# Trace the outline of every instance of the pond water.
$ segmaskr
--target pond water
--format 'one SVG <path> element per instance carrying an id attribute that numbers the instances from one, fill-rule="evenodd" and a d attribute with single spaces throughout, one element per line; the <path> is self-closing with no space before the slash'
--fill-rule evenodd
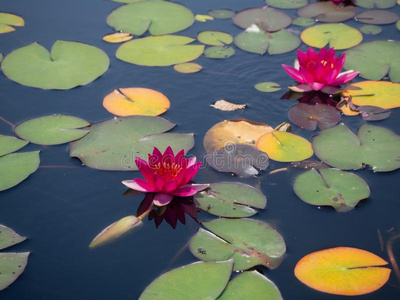
<path id="1" fill-rule="evenodd" d="M 95 235 L 107 225 L 127 215 L 135 213 L 142 197 L 126 197 L 122 195 L 127 189 L 119 182 L 141 176 L 138 172 L 107 172 L 84 167 L 79 160 L 69 158 L 67 144 L 46 147 L 30 144 L 23 151 L 41 150 L 41 168 L 18 186 L 0 193 L 0 222 L 30 239 L 12 248 L 14 252 L 31 251 L 29 262 L 23 275 L 12 285 L 0 293 L 0 299 L 14 300 L 31 299 L 137 299 L 146 286 L 163 272 L 198 260 L 187 249 L 180 251 L 200 226 L 188 217 L 186 225 L 179 224 L 174 231 L 165 221 L 158 229 L 149 221 L 138 231 L 104 247 L 92 250 L 87 247 Z M 0 35 L 0 52 L 7 54 L 13 50 L 36 41 L 49 49 L 56 39 L 84 42 L 103 49 L 111 59 L 109 71 L 89 85 L 66 91 L 43 90 L 22 86 L 8 79 L 2 74 L 0 78 L 0 116 L 15 124 L 34 117 L 59 113 L 80 117 L 92 123 L 113 117 L 102 106 L 103 97 L 118 87 L 145 87 L 155 89 L 167 95 L 171 102 L 171 108 L 162 116 L 178 125 L 173 132 L 194 132 L 196 144 L 190 153 L 201 159 L 205 153 L 202 143 L 205 132 L 215 124 L 226 119 L 243 118 L 275 126 L 288 120 L 287 110 L 297 102 L 280 99 L 285 89 L 272 93 L 262 93 L 254 89 L 255 84 L 264 81 L 277 82 L 284 87 L 293 83 L 281 67 L 282 62 L 290 65 L 296 56 L 295 51 L 275 56 L 250 54 L 237 49 L 233 57 L 223 60 L 212 60 L 203 56 L 196 60 L 205 70 L 194 74 L 179 74 L 170 67 L 144 67 L 128 64 L 115 58 L 116 45 L 105 43 L 100 38 L 113 30 L 105 22 L 107 15 L 121 4 L 105 0 L 36 0 L 0 1 L 1 11 L 11 12 L 24 17 L 26 25 L 12 33 Z M 333 300 L 341 297 L 318 292 L 307 287 L 295 278 L 293 271 L 295 264 L 305 255 L 318 250 L 340 246 L 348 246 L 367 250 L 376 254 L 388 261 L 387 253 L 381 251 L 377 230 L 387 239 L 389 230 L 399 231 L 399 170 L 387 173 L 374 173 L 368 169 L 355 172 L 367 181 L 371 189 L 371 197 L 347 213 L 338 213 L 330 208 L 318 208 L 300 201 L 293 192 L 292 183 L 297 170 L 269 175 L 268 171 L 287 166 L 271 160 L 270 167 L 256 178 L 238 179 L 226 173 L 218 173 L 209 167 L 201 169 L 196 176 L 196 182 L 238 181 L 260 187 L 268 199 L 267 208 L 259 212 L 254 218 L 271 223 L 282 235 L 287 245 L 287 253 L 283 262 L 276 270 L 259 269 L 278 286 L 284 299 Z M 182 0 L 194 13 L 203 14 L 214 8 L 229 8 L 236 11 L 265 5 L 263 0 Z M 234 36 L 242 31 L 229 20 L 216 20 L 206 23 L 198 22 L 180 34 L 194 37 L 202 30 L 218 30 L 227 32 Z M 400 299 L 399 284 L 393 272 L 386 286 L 375 292 L 354 299 Z M 237 103 L 248 103 L 248 109 L 234 112 L 223 112 L 210 107 L 218 98 Z M 400 110 L 394 109 L 390 118 L 373 124 L 389 128 L 399 134 Z M 384 26 L 378 39 L 398 39 L 399 33 L 393 24 Z M 357 117 L 343 117 L 343 121 L 354 130 L 364 123 Z M 0 122 L 0 134 L 13 135 L 12 129 L 5 122 Z M 294 127 L 294 132 L 309 139 L 316 133 Z M 202 212 L 198 215 L 200 220 L 212 219 L 212 215 Z M 400 242 L 394 245 L 394 253 L 400 258 Z M 349 20 L 348 25 L 359 28 L 362 24 Z M 375 40 L 377 36 L 364 35 L 364 41 Z M 303 28 L 292 25 L 292 29 L 300 33 Z M 345 149 L 337 155 L 347 155 Z M 400 12 L 398 6 L 391 11 Z M 294 9 L 288 11 L 294 17 Z M 303 43 L 300 49 L 307 48 Z"/>

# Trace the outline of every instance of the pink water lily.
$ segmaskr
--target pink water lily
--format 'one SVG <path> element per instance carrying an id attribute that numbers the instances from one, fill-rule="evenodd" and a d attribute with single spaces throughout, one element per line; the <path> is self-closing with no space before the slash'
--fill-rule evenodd
<path id="1" fill-rule="evenodd" d="M 293 78 L 301 84 L 289 87 L 292 91 L 298 92 L 319 91 L 330 94 L 338 93 L 340 89 L 336 87 L 351 80 L 360 73 L 349 70 L 350 71 L 340 73 L 341 70 L 345 62 L 346 54 L 342 54 L 340 57 L 336 58 L 334 48 L 327 49 L 323 48 L 317 54 L 312 47 L 305 52 L 298 50 L 298 58 L 295 62 L 294 67 L 286 65 L 282 65 L 286 72 Z"/>
<path id="2" fill-rule="evenodd" d="M 167 147 L 163 155 L 155 146 L 152 154 L 148 154 L 148 162 L 140 158 L 136 158 L 135 162 L 144 179 L 125 180 L 121 183 L 136 191 L 154 194 L 153 200 L 153 204 L 157 206 L 164 206 L 171 202 L 174 196 L 185 197 L 191 196 L 202 190 L 206 189 L 210 185 L 206 184 L 195 184 L 190 182 L 200 168 L 202 162 L 196 163 L 196 157 L 188 159 L 184 158 L 184 150 L 182 150 L 175 155 L 171 147 Z"/>

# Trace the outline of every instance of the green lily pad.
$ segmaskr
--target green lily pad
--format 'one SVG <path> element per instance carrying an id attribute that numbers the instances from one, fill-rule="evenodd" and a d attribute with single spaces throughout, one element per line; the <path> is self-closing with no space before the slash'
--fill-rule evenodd
<path id="1" fill-rule="evenodd" d="M 337 50 L 346 49 L 353 47 L 357 45 L 362 41 L 363 37 L 361 33 L 356 29 L 352 27 L 345 24 L 323 24 L 310 27 L 304 30 L 301 35 L 301 38 L 303 42 L 312 47 L 323 48 L 329 44 L 329 47 L 333 47 Z"/>
<path id="2" fill-rule="evenodd" d="M 269 32 L 273 32 L 287 27 L 291 24 L 292 20 L 290 16 L 285 13 L 278 10 L 271 8 L 268 7 L 264 8 L 253 8 L 244 10 L 236 14 L 233 21 L 236 25 L 244 29 L 248 28 L 254 24 L 260 27 L 265 31 Z"/>
<path id="3" fill-rule="evenodd" d="M 359 13 L 355 16 L 356 21 L 363 23 L 381 25 L 387 24 L 391 24 L 396 22 L 400 19 L 396 13 L 386 10 L 380 10 L 376 9 L 374 10 L 365 10 Z"/>
<path id="4" fill-rule="evenodd" d="M 376 35 L 382 32 L 382 27 L 374 25 L 364 25 L 360 27 L 360 31 L 365 34 L 372 35 Z"/>
<path id="5" fill-rule="evenodd" d="M 199 33 L 197 37 L 198 41 L 206 45 L 219 46 L 223 46 L 231 44 L 233 41 L 233 37 L 229 34 L 224 32 L 218 31 L 204 31 Z"/>
<path id="6" fill-rule="evenodd" d="M 3 58 L 3 54 L 1 52 L 0 54 L 0 62 L 1 62 Z"/>
<path id="7" fill-rule="evenodd" d="M 266 4 L 273 7 L 283 9 L 296 9 L 304 6 L 308 4 L 308 0 L 265 0 Z"/>
<path id="8" fill-rule="evenodd" d="M 305 27 L 307 27 L 311 26 L 315 24 L 315 20 L 312 18 L 308 18 L 300 17 L 295 19 L 294 19 L 292 23 L 294 25 Z"/>
<path id="9" fill-rule="evenodd" d="M 191 253 L 201 260 L 208 261 L 222 260 L 234 257 L 234 270 L 245 270 L 258 265 L 263 265 L 271 269 L 275 269 L 279 266 L 283 259 L 286 249 L 285 243 L 281 235 L 273 228 L 269 224 L 255 220 L 249 219 L 228 219 L 222 218 L 201 223 L 210 231 L 200 229 L 192 238 L 189 245 Z"/>
<path id="10" fill-rule="evenodd" d="M 396 27 L 400 32 L 400 20 L 396 22 Z M 0 59 L 0 61 L 1 61 L 1 60 Z"/>
<path id="11" fill-rule="evenodd" d="M 1 67 L 4 74 L 10 79 L 20 84 L 32 87 L 47 89 L 56 89 L 65 90 L 80 86 L 86 85 L 94 80 L 106 72 L 109 66 L 109 58 L 103 51 L 93 46 L 82 43 L 58 40 L 54 44 L 50 53 L 42 46 L 37 43 L 33 43 L 15 50 L 6 56 L 2 62 Z"/>
<path id="12" fill-rule="evenodd" d="M 235 49 L 232 47 L 223 46 L 225 47 L 218 46 L 215 46 L 213 47 L 209 47 L 204 51 L 204 55 L 209 58 L 220 59 L 228 58 L 234 55 L 235 53 Z"/>
<path id="13" fill-rule="evenodd" d="M 266 277 L 256 271 L 248 271 L 242 273 L 229 282 L 226 288 L 223 293 L 217 300 L 232 300 L 255 299 L 282 300 L 283 299 L 279 290 L 275 284 Z"/>
<path id="14" fill-rule="evenodd" d="M 324 2 L 318 2 L 309 4 L 297 10 L 297 14 L 301 17 L 315 18 L 317 20 L 321 22 L 334 23 L 342 22 L 353 18 L 356 14 L 357 11 L 355 6 L 349 5 L 345 6 L 337 5 L 330 1 Z"/>
<path id="15" fill-rule="evenodd" d="M 392 7 L 396 5 L 396 0 L 353 0 L 352 2 L 356 5 L 360 7 L 367 8 L 375 8 L 384 9 Z"/>
<path id="16" fill-rule="evenodd" d="M 234 42 L 236 46 L 245 51 L 262 55 L 268 52 L 270 55 L 286 53 L 291 51 L 295 49 L 300 45 L 301 41 L 297 36 L 290 32 L 286 30 L 281 30 L 277 32 L 269 33 L 259 30 L 261 31 L 256 32 L 250 31 L 245 31 L 241 33 L 234 38 Z"/>
<path id="17" fill-rule="evenodd" d="M 254 86 L 256 90 L 260 91 L 261 92 L 275 92 L 280 90 L 281 88 L 281 87 L 278 83 L 272 82 L 260 82 Z"/>
<path id="18" fill-rule="evenodd" d="M 154 300 L 156 296 L 156 300 L 187 300 L 210 299 L 216 299 L 222 292 L 225 288 L 231 275 L 232 270 L 233 260 L 226 260 L 228 261 L 210 262 L 198 262 L 175 269 L 165 273 L 156 279 L 144 290 L 139 299 L 140 300 Z"/>
<path id="19" fill-rule="evenodd" d="M 346 170 L 353 169 L 355 170 L 363 168 L 364 165 L 369 165 L 375 172 L 385 172 L 394 170 L 400 167 L 400 137 L 390 130 L 385 128 L 366 124 L 360 127 L 357 135 L 352 132 L 345 124 L 340 124 L 336 126 L 320 132 L 313 140 L 313 146 L 316 156 L 330 166 Z"/>
<path id="20" fill-rule="evenodd" d="M 194 22 L 194 16 L 191 10 L 180 4 L 166 1 L 154 0 L 150 0 L 146 1 L 142 1 L 122 6 L 113 11 L 107 18 L 107 24 L 114 28 L 115 30 L 133 34 L 139 36 L 148 31 L 152 35 L 162 35 L 174 33 L 181 31 L 191 26 Z"/>
<path id="21" fill-rule="evenodd" d="M 225 217 L 233 217 L 238 218 L 251 216 L 257 213 L 257 210 L 253 209 L 252 207 L 263 209 L 265 208 L 267 201 L 266 197 L 261 192 L 250 185 L 234 182 L 213 183 L 206 191 L 199 193 L 194 196 L 195 201 L 200 208 L 214 215 Z"/>
<path id="22" fill-rule="evenodd" d="M 133 3 L 145 1 L 150 1 L 148 0 L 110 0 L 114 2 L 115 2 L 128 4 Z M 169 0 L 164 0 L 167 1 Z"/>
<path id="23" fill-rule="evenodd" d="M 27 239 L 25 238 L 27 237 L 23 237 L 18 234 L 13 230 L 5 226 L 0 224 L 0 250 L 7 248 L 22 242 Z"/>
<path id="24" fill-rule="evenodd" d="M 131 116 L 129 117 L 117 117 L 92 125 L 89 134 L 77 141 L 71 143 L 69 151 L 70 156 L 79 158 L 86 165 L 92 168 L 104 170 L 114 170 L 127 171 L 138 170 L 134 161 L 137 156 L 147 160 L 147 154 L 153 151 L 153 147 L 159 148 L 163 152 L 170 145 L 175 153 L 182 149 L 187 153 L 194 145 L 194 141 L 193 134 L 173 133 L 164 133 L 176 125 L 167 120 L 159 117 L 141 116 Z"/>
<path id="25" fill-rule="evenodd" d="M 0 156 L 2 156 L 16 151 L 27 145 L 30 142 L 22 140 L 11 136 L 0 135 Z"/>
<path id="26" fill-rule="evenodd" d="M 398 58 L 398 53 L 400 53 L 400 42 L 396 41 L 373 41 L 371 42 L 364 43 L 354 48 L 346 51 L 347 55 L 345 65 L 344 63 L 344 68 L 348 70 L 360 71 L 360 76 L 367 79 L 374 80 L 380 80 L 388 73 L 392 82 L 400 82 L 400 61 Z"/>
<path id="27" fill-rule="evenodd" d="M 25 23 L 23 18 L 14 14 L 0 12 L 0 34 L 5 33 L 11 32 L 15 30 L 16 29 L 12 26 L 24 26 L 24 22 Z"/>
<path id="28" fill-rule="evenodd" d="M 11 284 L 23 273 L 28 261 L 29 251 L 24 253 L 0 253 L 0 291 L 6 288 Z"/>
<path id="29" fill-rule="evenodd" d="M 119 59 L 129 63 L 146 66 L 168 66 L 180 63 L 187 62 L 194 60 L 203 54 L 205 45 L 187 45 L 196 40 L 185 36 L 164 35 L 166 36 L 152 36 L 133 40 L 123 44 L 118 49 L 116 55 Z"/>
<path id="30" fill-rule="evenodd" d="M 17 153 L 10 154 L 0 157 L 0 191 L 8 189 L 18 184 L 24 180 L 38 169 L 40 161 L 39 156 L 39 151 L 33 151 L 35 152 Z"/>
<path id="31" fill-rule="evenodd" d="M 312 168 L 311 170 L 303 173 L 297 176 L 294 181 L 294 191 L 299 198 L 305 202 L 313 205 L 324 206 L 331 206 L 337 211 L 342 212 L 346 212 L 353 209 L 358 203 L 360 201 L 369 197 L 370 195 L 370 190 L 368 185 L 360 176 L 337 169 L 321 169 L 318 171 Z"/>
<path id="32" fill-rule="evenodd" d="M 208 12 L 208 14 L 216 19 L 229 19 L 234 17 L 236 13 L 229 9 L 213 9 Z"/>
<path id="33" fill-rule="evenodd" d="M 51 115 L 32 119 L 19 124 L 15 129 L 16 135 L 35 144 L 48 145 L 56 145 L 66 143 L 81 138 L 87 134 L 90 131 L 86 129 L 77 129 L 91 125 L 86 121 L 77 117 L 62 115 Z"/>

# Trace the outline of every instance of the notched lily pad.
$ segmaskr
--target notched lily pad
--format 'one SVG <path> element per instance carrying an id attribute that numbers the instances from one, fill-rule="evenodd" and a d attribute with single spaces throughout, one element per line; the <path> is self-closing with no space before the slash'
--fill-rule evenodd
<path id="1" fill-rule="evenodd" d="M 307 27 L 311 26 L 315 24 L 315 20 L 312 18 L 299 17 L 299 18 L 294 19 L 292 23 L 294 25 L 305 27 Z"/>
<path id="2" fill-rule="evenodd" d="M 267 202 L 266 198 L 260 191 L 253 187 L 248 185 L 236 182 L 223 182 L 213 184 L 206 190 L 199 193 L 194 196 L 197 205 L 202 209 L 214 215 L 224 217 L 237 218 L 248 217 L 258 213 L 255 208 L 264 209 Z"/>
<path id="3" fill-rule="evenodd" d="M 229 19 L 233 18 L 235 14 L 236 13 L 229 9 L 213 9 L 208 12 L 210 16 L 214 17 L 216 19 Z"/>
<path id="4" fill-rule="evenodd" d="M 386 10 L 380 10 L 374 9 L 376 10 L 365 10 L 359 13 L 355 16 L 356 21 L 363 23 L 370 24 L 382 25 L 387 24 L 391 24 L 396 22 L 400 19 L 396 13 Z"/>
<path id="5" fill-rule="evenodd" d="M 296 176 L 293 187 L 296 194 L 300 199 L 309 204 L 321 206 L 332 206 L 337 212 L 346 212 L 353 209 L 358 203 L 360 201 L 369 197 L 370 191 L 368 184 L 360 177 L 354 174 L 337 169 L 329 169 L 323 168 L 318 171 L 314 169 L 311 170 Z"/>
<path id="6" fill-rule="evenodd" d="M 134 37 L 128 33 L 120 32 L 116 32 L 118 33 L 109 34 L 103 37 L 102 39 L 107 42 L 110 43 L 120 43 L 128 41 L 132 39 Z"/>
<path id="7" fill-rule="evenodd" d="M 209 47 L 204 51 L 204 55 L 209 58 L 217 59 L 221 59 L 228 58 L 234 55 L 235 54 L 235 50 L 233 47 L 221 46 L 215 46 L 213 47 Z"/>
<path id="8" fill-rule="evenodd" d="M 309 0 L 265 0 L 266 4 L 276 8 L 287 9 L 296 9 L 304 6 L 307 5 L 308 1 Z"/>
<path id="9" fill-rule="evenodd" d="M 290 108 L 288 114 L 289 120 L 300 127 L 310 130 L 314 130 L 318 127 L 321 131 L 322 130 L 332 127 L 338 123 L 341 119 L 341 115 L 339 111 L 335 108 L 329 105 L 324 104 L 310 105 L 303 103 L 299 103 Z"/>
<path id="10" fill-rule="evenodd" d="M 278 83 L 272 82 L 260 82 L 254 86 L 256 90 L 260 91 L 261 92 L 275 92 L 280 90 L 281 88 L 281 87 Z"/>
<path id="11" fill-rule="evenodd" d="M 229 34 L 224 32 L 218 31 L 203 31 L 199 33 L 197 37 L 198 41 L 206 45 L 219 46 L 223 46 L 231 44 L 233 41 L 233 37 Z"/>
<path id="12" fill-rule="evenodd" d="M 18 234 L 13 230 L 12 229 L 0 224 L 0 250 L 7 248 L 22 242 L 27 239 L 25 238 L 27 237 L 23 237 Z"/>
<path id="13" fill-rule="evenodd" d="M 353 0 L 352 2 L 356 5 L 360 7 L 367 8 L 375 8 L 384 9 L 392 7 L 396 5 L 396 0 Z"/>
<path id="14" fill-rule="evenodd" d="M 229 219 L 222 218 L 201 223 L 208 230 L 200 229 L 192 238 L 189 245 L 191 253 L 199 259 L 206 261 L 212 261 L 226 259 L 233 257 L 234 261 L 234 270 L 245 270 L 258 265 L 262 265 L 272 269 L 277 268 L 283 260 L 286 250 L 286 245 L 281 235 L 273 228 L 269 224 L 255 220 L 249 219 Z"/>
<path id="15" fill-rule="evenodd" d="M 382 32 L 382 27 L 374 25 L 364 25 L 360 27 L 360 31 L 365 34 L 372 35 L 376 35 Z"/>
<path id="16" fill-rule="evenodd" d="M 65 143 L 79 139 L 86 135 L 90 131 L 87 129 L 80 129 L 91 125 L 86 121 L 76 117 L 64 115 L 50 115 L 47 116 L 31 119 L 20 124 L 15 127 L 15 132 L 18 136 L 35 144 L 48 145 L 56 145 Z"/>
<path id="17" fill-rule="evenodd" d="M 10 136 L 0 135 L 0 156 L 2 156 L 16 151 L 22 148 L 28 144 L 30 142 L 23 140 L 21 140 L 17 138 Z"/>
<path id="18" fill-rule="evenodd" d="M 3 12 L 0 12 L 0 34 L 11 32 L 15 30 L 16 29 L 12 26 L 24 26 L 24 22 L 25 23 L 23 18 L 17 15 Z"/>
<path id="19" fill-rule="evenodd" d="M 330 1 L 326 1 L 324 2 L 318 2 L 309 4 L 306 6 L 302 7 L 297 10 L 297 14 L 301 17 L 315 18 L 317 21 L 331 23 L 335 23 L 342 22 L 348 20 L 352 18 L 356 15 L 356 7 L 351 5 L 345 6 L 337 5 Z"/>

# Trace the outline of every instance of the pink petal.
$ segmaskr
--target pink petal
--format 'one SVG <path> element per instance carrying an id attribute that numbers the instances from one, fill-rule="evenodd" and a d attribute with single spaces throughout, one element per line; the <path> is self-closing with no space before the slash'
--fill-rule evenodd
<path id="1" fill-rule="evenodd" d="M 158 148 L 154 147 L 153 150 L 153 154 L 156 158 L 157 157 L 158 162 L 161 162 L 163 154 L 162 156 L 162 154 Z"/>
<path id="2" fill-rule="evenodd" d="M 336 60 L 335 67 L 339 74 L 341 70 L 342 69 L 345 62 L 346 56 L 346 54 L 343 54 Z"/>
<path id="3" fill-rule="evenodd" d="M 183 165 L 182 164 L 185 158 L 184 157 L 184 150 L 182 149 L 183 150 L 179 151 L 175 157 L 175 163 L 179 165 Z"/>
<path id="4" fill-rule="evenodd" d="M 172 194 L 176 196 L 184 197 L 188 197 L 193 195 L 200 191 L 201 191 L 209 187 L 209 184 L 188 184 L 179 188 L 175 191 Z"/>
<path id="5" fill-rule="evenodd" d="M 334 86 L 343 84 L 351 80 L 356 77 L 359 73 L 358 71 L 356 72 L 349 70 L 349 71 L 338 74 L 340 75 L 330 84 Z"/>
<path id="6" fill-rule="evenodd" d="M 167 182 L 164 186 L 163 191 L 167 193 L 170 193 L 174 191 L 178 188 L 179 184 L 178 186 L 178 181 L 175 179 L 170 180 L 172 181 Z"/>
<path id="7" fill-rule="evenodd" d="M 146 161 L 138 157 L 135 160 L 135 162 L 140 172 L 147 181 L 151 184 L 155 183 L 154 182 L 154 172 L 150 167 Z"/>
<path id="8" fill-rule="evenodd" d="M 197 159 L 195 158 L 197 157 L 191 157 L 190 159 L 189 157 L 187 164 L 187 168 L 188 168 L 194 165 L 195 164 Z"/>
<path id="9" fill-rule="evenodd" d="M 304 83 L 303 76 L 302 78 L 300 71 L 294 68 L 294 67 L 283 64 L 282 65 L 282 66 L 287 73 L 287 74 L 293 78 L 297 81 L 302 82 Z"/>
<path id="10" fill-rule="evenodd" d="M 166 156 L 170 156 L 174 157 L 174 153 L 171 147 L 169 146 L 168 146 L 165 151 L 163 155 L 164 157 Z"/>
<path id="11" fill-rule="evenodd" d="M 305 68 L 301 66 L 300 69 L 300 73 L 303 78 L 302 82 L 301 80 L 300 82 L 305 83 L 310 83 L 315 81 L 314 75 L 308 70 Z"/>
<path id="12" fill-rule="evenodd" d="M 298 50 L 297 53 L 298 60 L 300 65 L 305 65 L 306 59 L 307 59 L 307 55 L 306 52 L 302 52 L 301 50 Z"/>
<path id="13" fill-rule="evenodd" d="M 164 190 L 164 185 L 165 183 L 163 179 L 160 175 L 156 174 L 154 178 L 155 178 L 154 187 L 155 185 L 155 191 L 158 191 L 159 192 Z"/>
<path id="14" fill-rule="evenodd" d="M 154 197 L 153 201 L 154 205 L 159 206 L 164 206 L 170 203 L 173 198 L 173 195 L 164 193 L 157 193 Z"/>
<path id="15" fill-rule="evenodd" d="M 311 88 L 315 91 L 321 90 L 325 85 L 325 84 L 314 82 L 315 83 L 310 83 Z"/>
<path id="16" fill-rule="evenodd" d="M 144 180 L 142 180 L 143 182 L 138 181 L 138 179 L 134 179 L 136 180 L 126 180 L 122 181 L 123 184 L 129 188 L 140 192 L 152 192 L 153 190 L 150 184 L 149 186 Z M 147 184 L 143 184 L 144 181 Z"/>
<path id="17" fill-rule="evenodd" d="M 200 168 L 202 164 L 202 162 L 198 162 L 198 163 L 192 166 L 186 170 L 186 172 L 184 182 L 185 183 L 189 182 L 196 174 Z"/>
<path id="18" fill-rule="evenodd" d="M 297 92 L 301 93 L 306 92 L 314 90 L 307 84 L 300 84 L 296 86 L 289 86 L 288 88 L 293 91 L 296 92 Z"/>

